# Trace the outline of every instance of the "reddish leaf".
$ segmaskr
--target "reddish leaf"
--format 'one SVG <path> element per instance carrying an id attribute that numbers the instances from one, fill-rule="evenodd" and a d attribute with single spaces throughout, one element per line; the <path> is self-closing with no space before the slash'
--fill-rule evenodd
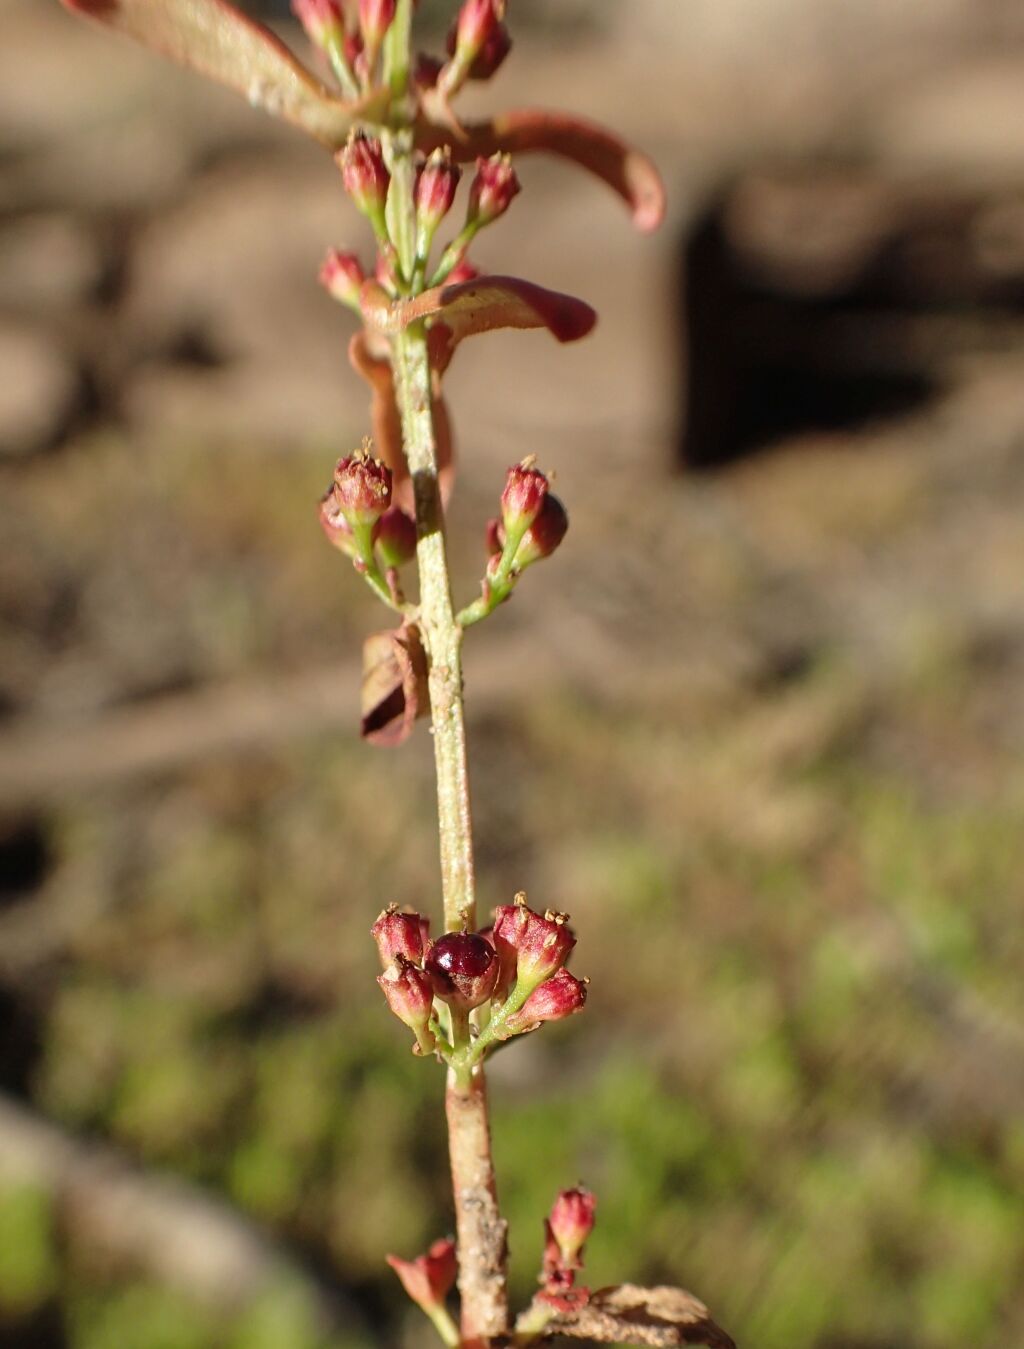
<path id="1" fill-rule="evenodd" d="M 422 118 L 417 129 L 417 146 L 427 151 L 444 144 L 451 144 L 455 159 L 465 161 L 499 152 L 517 153 L 548 152 L 571 160 L 605 181 L 630 207 L 636 227 L 645 232 L 655 229 L 664 217 L 665 197 L 663 184 L 653 161 L 601 126 L 563 113 L 526 109 L 506 112 L 488 122 L 467 124 L 458 131 Z"/>
<path id="2" fill-rule="evenodd" d="M 334 95 L 308 71 L 274 34 L 223 0 L 61 0 L 67 9 L 102 23 L 243 93 L 250 103 L 291 122 L 332 148 L 343 144 L 354 121 L 379 109 L 383 94 L 371 94 L 359 104 L 350 104 Z"/>
<path id="3" fill-rule="evenodd" d="M 427 682 L 427 663 L 416 626 L 406 625 L 395 630 L 373 634 L 364 641 L 363 666 L 361 734 L 368 742 L 388 746 L 400 745 L 411 733 L 415 720 L 429 712 L 429 696 Z"/>
<path id="4" fill-rule="evenodd" d="M 517 278 L 487 275 L 466 282 L 432 288 L 412 300 L 391 302 L 374 282 L 365 283 L 361 296 L 363 312 L 368 322 L 385 332 L 400 331 L 416 320 L 439 316 L 449 333 L 448 352 L 465 337 L 496 328 L 547 328 L 559 342 L 574 341 L 586 336 L 597 322 L 594 310 L 582 301 Z M 440 348 L 433 354 L 446 365 Z"/>

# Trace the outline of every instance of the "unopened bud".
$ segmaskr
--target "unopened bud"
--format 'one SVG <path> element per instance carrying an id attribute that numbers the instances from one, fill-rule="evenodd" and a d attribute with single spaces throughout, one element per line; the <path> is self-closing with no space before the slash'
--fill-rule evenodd
<path id="1" fill-rule="evenodd" d="M 400 956 L 412 964 L 421 965 L 429 946 L 429 919 L 417 913 L 401 911 L 392 905 L 380 914 L 370 930 L 376 943 L 383 969 L 387 969 Z"/>
<path id="2" fill-rule="evenodd" d="M 524 535 L 514 559 L 516 569 L 520 571 L 533 563 L 551 555 L 563 540 L 568 528 L 568 516 L 560 500 L 549 492 L 544 498 L 541 510 Z"/>
<path id="3" fill-rule="evenodd" d="M 388 1263 L 395 1271 L 409 1297 L 426 1312 L 441 1307 L 454 1285 L 457 1273 L 456 1245 L 449 1237 L 433 1242 L 427 1253 L 410 1262 L 391 1255 L 386 1257 Z"/>
<path id="4" fill-rule="evenodd" d="M 319 280 L 333 298 L 355 309 L 359 309 L 359 296 L 361 287 L 366 278 L 365 273 L 355 254 L 330 248 L 319 271 Z"/>
<path id="5" fill-rule="evenodd" d="M 504 22 L 497 21 L 490 29 L 482 43 L 468 62 L 467 74 L 471 80 L 487 80 L 495 74 L 511 50 L 512 42 L 510 33 Z M 458 25 L 456 24 L 448 31 L 447 48 L 450 56 L 455 56 L 458 43 Z"/>
<path id="6" fill-rule="evenodd" d="M 345 188 L 358 208 L 369 220 L 378 238 L 387 240 L 388 234 L 385 216 L 385 208 L 390 178 L 384 159 L 381 143 L 360 132 L 354 132 L 344 147 L 335 157 L 341 171 Z"/>
<path id="7" fill-rule="evenodd" d="M 359 18 L 361 31 L 367 48 L 374 52 L 378 51 L 384 38 L 394 19 L 398 0 L 359 0 Z"/>
<path id="8" fill-rule="evenodd" d="M 449 933 L 434 942 L 426 959 L 424 968 L 436 995 L 457 1010 L 468 1011 L 488 1000 L 492 996 L 499 971 L 499 963 L 494 947 L 484 938 L 474 933 Z"/>
<path id="9" fill-rule="evenodd" d="M 492 518 L 486 523 L 485 544 L 488 560 L 496 560 L 500 558 L 504 548 L 504 528 L 502 522 L 499 518 Z"/>
<path id="10" fill-rule="evenodd" d="M 520 536 L 537 518 L 543 507 L 549 485 L 547 476 L 533 466 L 531 457 L 509 468 L 501 498 L 502 524 L 507 535 Z"/>
<path id="11" fill-rule="evenodd" d="M 594 1226 L 596 1202 L 594 1195 L 581 1187 L 561 1191 L 554 1202 L 548 1221 L 548 1231 L 557 1245 L 562 1268 L 579 1269 L 582 1265 L 583 1248 Z"/>
<path id="12" fill-rule="evenodd" d="M 514 984 L 521 990 L 534 990 L 562 968 L 576 942 L 566 915 L 548 911 L 542 916 L 528 907 L 522 897 L 517 897 L 516 903 L 496 909 L 493 930 L 493 941 L 501 965 L 500 986 L 505 992 Z"/>
<path id="13" fill-rule="evenodd" d="M 391 504 L 392 476 L 390 469 L 381 461 L 359 452 L 338 461 L 334 474 L 334 492 L 338 509 L 352 528 L 376 524 Z"/>
<path id="14" fill-rule="evenodd" d="M 323 49 L 343 40 L 345 28 L 343 7 L 340 0 L 292 0 L 292 11 L 301 24 L 310 40 L 317 46 Z"/>
<path id="15" fill-rule="evenodd" d="M 460 72 L 469 72 L 495 31 L 501 23 L 505 8 L 504 0 L 465 0 L 448 37 L 448 50 Z"/>
<path id="16" fill-rule="evenodd" d="M 467 211 L 467 223 L 474 223 L 481 227 L 491 224 L 507 211 L 513 199 L 521 189 L 509 155 L 498 153 L 488 158 L 478 158 L 476 175 L 471 186 Z"/>
<path id="17" fill-rule="evenodd" d="M 415 521 L 399 507 L 393 506 L 380 518 L 374 536 L 374 542 L 381 564 L 386 568 L 398 568 L 412 559 L 416 552 L 417 536 Z"/>
<path id="18" fill-rule="evenodd" d="M 415 1033 L 420 1044 L 424 1038 L 432 1038 L 429 1025 L 433 1010 L 433 990 L 430 982 L 424 972 L 411 962 L 399 955 L 377 979 L 393 1014 Z"/>
<path id="19" fill-rule="evenodd" d="M 447 146 L 433 151 L 420 171 L 416 180 L 415 199 L 418 226 L 421 239 L 425 239 L 427 248 L 437 228 L 452 206 L 461 173 L 460 168 L 452 162 L 451 153 Z M 421 255 L 427 250 L 420 244 Z"/>
<path id="20" fill-rule="evenodd" d="M 587 992 L 586 981 L 575 978 L 571 973 L 562 968 L 533 991 L 519 1010 L 508 1016 L 504 1023 L 501 1038 L 531 1030 L 545 1022 L 561 1020 L 581 1010 L 586 1002 Z"/>
<path id="21" fill-rule="evenodd" d="M 450 271 L 446 279 L 446 284 L 451 285 L 463 283 L 477 279 L 481 274 L 480 270 L 464 257 Z"/>

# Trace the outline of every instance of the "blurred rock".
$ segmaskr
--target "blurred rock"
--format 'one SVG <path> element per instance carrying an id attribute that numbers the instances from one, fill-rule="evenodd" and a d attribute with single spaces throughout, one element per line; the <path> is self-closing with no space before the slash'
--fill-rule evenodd
<path id="1" fill-rule="evenodd" d="M 26 326 L 0 322 L 0 368 L 5 373 L 0 385 L 0 458 L 15 458 L 50 448 L 57 444 L 73 419 L 82 395 L 81 379 L 74 362 L 42 331 Z"/>

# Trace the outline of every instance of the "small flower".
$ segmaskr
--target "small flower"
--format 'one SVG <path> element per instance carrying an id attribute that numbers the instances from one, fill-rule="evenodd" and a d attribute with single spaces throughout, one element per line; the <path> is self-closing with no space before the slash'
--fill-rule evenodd
<path id="1" fill-rule="evenodd" d="M 434 1039 L 429 1024 L 433 1011 L 433 989 L 425 973 L 410 961 L 399 955 L 377 979 L 393 1014 L 415 1033 L 421 1052 L 428 1051 L 433 1047 Z"/>
<path id="2" fill-rule="evenodd" d="M 301 24 L 310 40 L 319 48 L 326 48 L 343 40 L 345 28 L 344 11 L 340 0 L 292 0 L 292 11 Z"/>
<path id="3" fill-rule="evenodd" d="M 560 500 L 549 492 L 544 498 L 541 510 L 524 535 L 514 559 L 516 569 L 520 571 L 533 563 L 551 555 L 561 543 L 568 529 L 568 516 Z"/>
<path id="4" fill-rule="evenodd" d="M 467 212 L 467 222 L 481 228 L 492 223 L 507 211 L 512 201 L 521 189 L 509 155 L 498 153 L 488 158 L 478 158 L 476 175 L 471 186 Z"/>
<path id="5" fill-rule="evenodd" d="M 585 1004 L 587 995 L 586 981 L 577 979 L 568 971 L 562 968 L 533 991 L 519 1010 L 506 1018 L 501 1038 L 533 1030 L 545 1022 L 561 1020 L 581 1010 Z"/>
<path id="6" fill-rule="evenodd" d="M 363 452 L 357 452 L 338 461 L 334 474 L 334 494 L 338 510 L 353 529 L 374 525 L 390 507 L 392 490 L 392 475 L 390 469 L 382 462 Z"/>
<path id="7" fill-rule="evenodd" d="M 415 521 L 399 507 L 393 506 L 380 518 L 374 534 L 374 542 L 381 564 L 386 568 L 399 568 L 410 560 L 416 553 L 417 537 Z"/>
<path id="8" fill-rule="evenodd" d="M 469 78 L 475 80 L 486 80 L 493 76 L 506 58 L 512 46 L 511 36 L 505 23 L 499 20 L 490 22 L 485 12 L 483 25 L 477 24 L 473 35 L 477 38 L 482 26 L 487 28 L 486 34 L 477 46 L 467 42 L 463 49 L 463 59 L 468 61 L 466 72 Z M 459 36 L 459 24 L 455 23 L 449 31 L 447 41 L 448 56 L 455 57 L 458 50 Z"/>
<path id="9" fill-rule="evenodd" d="M 383 969 L 387 969 L 400 956 L 412 964 L 421 965 L 429 945 L 429 919 L 417 913 L 401 911 L 395 905 L 391 905 L 380 914 L 370 930 L 377 945 Z"/>
<path id="10" fill-rule="evenodd" d="M 415 191 L 418 231 L 418 250 L 421 257 L 425 257 L 437 228 L 452 206 L 457 186 L 461 176 L 461 170 L 452 160 L 450 151 L 446 146 L 433 151 L 418 174 Z"/>
<path id="11" fill-rule="evenodd" d="M 547 1232 L 556 1244 L 560 1263 L 563 1268 L 576 1270 L 582 1267 L 583 1248 L 593 1228 L 595 1220 L 596 1199 L 592 1193 L 581 1187 L 561 1191 L 556 1199 L 547 1222 Z"/>
<path id="12" fill-rule="evenodd" d="M 448 933 L 433 943 L 425 962 L 424 969 L 437 996 L 459 1011 L 469 1011 L 491 998 L 499 972 L 499 962 L 495 950 L 485 938 L 476 933 Z"/>
<path id="13" fill-rule="evenodd" d="M 548 492 L 549 482 L 546 475 L 534 467 L 532 456 L 509 468 L 501 498 L 502 524 L 507 536 L 520 536 L 537 518 L 541 511 Z"/>
<path id="14" fill-rule="evenodd" d="M 355 254 L 331 248 L 325 258 L 319 273 L 320 282 L 332 297 L 358 311 L 360 289 L 366 278 L 364 270 Z"/>
<path id="15" fill-rule="evenodd" d="M 501 967 L 499 985 L 504 993 L 514 985 L 520 990 L 534 990 L 563 966 L 576 942 L 566 915 L 548 911 L 542 916 L 528 907 L 521 894 L 513 905 L 500 906 L 495 913 L 493 940 Z"/>
<path id="16" fill-rule="evenodd" d="M 445 1238 L 434 1242 L 425 1254 L 409 1262 L 389 1254 L 386 1258 L 388 1263 L 395 1271 L 409 1297 L 426 1312 L 443 1305 L 446 1297 L 454 1285 L 457 1273 L 456 1247 L 453 1239 Z"/>
<path id="17" fill-rule="evenodd" d="M 378 238 L 382 240 L 389 239 L 385 216 L 385 208 L 390 179 L 380 141 L 367 136 L 361 132 L 353 132 L 345 146 L 335 157 L 341 170 L 344 186 L 360 212 L 367 216 Z"/>
<path id="18" fill-rule="evenodd" d="M 398 0 L 359 0 L 359 15 L 360 27 L 366 47 L 376 53 L 379 49 L 384 38 L 394 19 Z"/>

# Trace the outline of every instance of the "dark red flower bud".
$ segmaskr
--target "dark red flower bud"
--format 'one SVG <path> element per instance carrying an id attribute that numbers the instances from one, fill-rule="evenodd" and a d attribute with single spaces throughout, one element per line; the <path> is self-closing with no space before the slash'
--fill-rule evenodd
<path id="1" fill-rule="evenodd" d="M 383 969 L 387 969 L 399 956 L 416 965 L 421 965 L 429 946 L 429 919 L 417 913 L 401 911 L 393 904 L 380 914 L 371 929 L 371 934 L 376 942 Z"/>
<path id="2" fill-rule="evenodd" d="M 420 230 L 428 236 L 428 242 L 451 207 L 462 171 L 452 160 L 450 150 L 446 147 L 439 147 L 433 151 L 420 171 L 416 180 L 415 200 Z"/>
<path id="3" fill-rule="evenodd" d="M 332 297 L 358 310 L 360 289 L 366 278 L 365 273 L 355 254 L 330 248 L 319 271 L 319 280 Z"/>
<path id="4" fill-rule="evenodd" d="M 493 518 L 487 522 L 485 539 L 485 543 L 488 559 L 498 559 L 503 551 L 505 538 L 503 525 L 501 519 Z"/>
<path id="5" fill-rule="evenodd" d="M 390 178 L 384 159 L 381 143 L 360 132 L 354 132 L 343 149 L 335 157 L 341 171 L 345 188 L 358 208 L 369 219 L 378 238 L 386 239 L 388 235 L 385 217 L 385 207 Z"/>
<path id="6" fill-rule="evenodd" d="M 415 521 L 399 507 L 392 507 L 380 518 L 374 536 L 374 542 L 382 565 L 386 568 L 398 568 L 412 559 L 416 552 L 417 536 Z"/>
<path id="7" fill-rule="evenodd" d="M 507 154 L 498 153 L 488 158 L 478 158 L 476 175 L 471 186 L 467 212 L 467 221 L 483 227 L 492 223 L 507 211 L 513 199 L 521 189 L 510 158 Z"/>
<path id="8" fill-rule="evenodd" d="M 560 500 L 549 492 L 544 498 L 541 510 L 524 535 L 515 555 L 515 566 L 520 571 L 535 562 L 549 556 L 557 549 L 568 529 L 568 516 Z"/>
<path id="9" fill-rule="evenodd" d="M 398 0 L 359 0 L 359 18 L 361 30 L 366 46 L 374 52 L 378 50 L 395 17 Z"/>
<path id="10" fill-rule="evenodd" d="M 393 1014 L 414 1032 L 422 1048 L 423 1038 L 432 1039 L 429 1024 L 433 1011 L 433 988 L 425 973 L 415 965 L 400 955 L 377 979 Z"/>
<path id="11" fill-rule="evenodd" d="M 292 0 L 292 11 L 303 27 L 308 37 L 315 45 L 324 48 L 343 39 L 344 31 L 344 14 L 341 0 Z"/>
<path id="12" fill-rule="evenodd" d="M 518 896 L 514 904 L 500 907 L 496 910 L 493 931 L 494 944 L 501 966 L 499 985 L 504 993 L 514 985 L 533 990 L 561 969 L 577 941 L 565 915 L 548 910 L 543 917 L 528 907 L 523 896 Z"/>
<path id="13" fill-rule="evenodd" d="M 434 1242 L 426 1253 L 409 1262 L 392 1255 L 386 1257 L 388 1263 L 395 1271 L 409 1297 L 426 1312 L 441 1306 L 454 1285 L 457 1273 L 456 1247 L 453 1240 L 446 1238 Z"/>
<path id="14" fill-rule="evenodd" d="M 375 524 L 390 506 L 392 489 L 392 475 L 390 469 L 381 461 L 360 452 L 337 461 L 334 476 L 334 492 L 338 509 L 352 528 Z"/>
<path id="15" fill-rule="evenodd" d="M 534 467 L 534 458 L 530 456 L 508 470 L 505 486 L 501 498 L 502 522 L 506 534 L 514 537 L 522 534 L 537 518 L 541 511 L 548 492 L 549 482 L 546 475 Z"/>
<path id="16" fill-rule="evenodd" d="M 434 942 L 426 959 L 424 967 L 436 995 L 457 1010 L 468 1011 L 491 998 L 499 972 L 499 962 L 494 948 L 485 938 L 473 933 L 449 933 Z"/>
<path id="17" fill-rule="evenodd" d="M 545 1022 L 561 1020 L 581 1010 L 585 1003 L 587 994 L 586 981 L 577 979 L 568 971 L 562 968 L 533 991 L 519 1010 L 508 1017 L 504 1024 L 501 1038 L 531 1030 Z"/>
<path id="18" fill-rule="evenodd" d="M 560 1264 L 567 1269 L 578 1269 L 582 1267 L 583 1248 L 593 1228 L 595 1220 L 596 1198 L 591 1192 L 581 1188 L 562 1190 L 557 1197 L 547 1221 L 547 1229 L 557 1246 Z"/>
<path id="19" fill-rule="evenodd" d="M 470 79 L 480 81 L 490 79 L 501 66 L 511 50 L 513 40 L 505 23 L 498 23 L 492 30 L 469 67 L 468 74 Z"/>

